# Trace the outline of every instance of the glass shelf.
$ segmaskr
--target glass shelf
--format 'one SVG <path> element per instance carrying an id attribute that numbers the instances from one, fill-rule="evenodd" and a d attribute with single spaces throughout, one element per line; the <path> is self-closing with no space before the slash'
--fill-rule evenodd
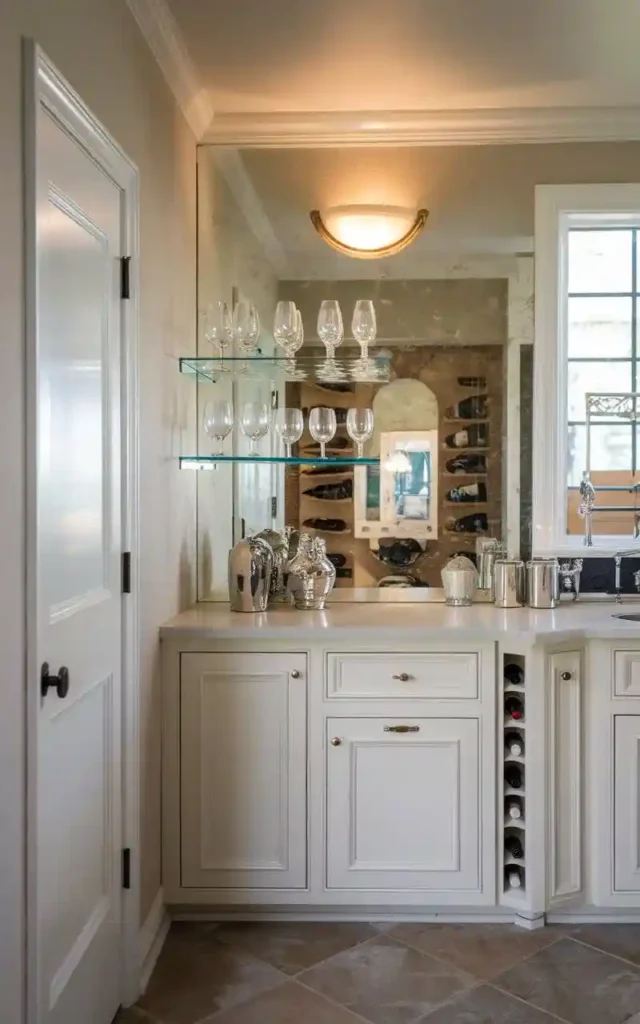
<path id="1" fill-rule="evenodd" d="M 184 456 L 179 459 L 181 469 L 211 470 L 221 463 L 268 464 L 277 464 L 297 466 L 310 465 L 328 466 L 340 468 L 354 466 L 379 466 L 379 458 L 358 457 L 354 456 L 350 457 L 329 456 L 323 459 L 319 457 L 250 456 L 211 455 L 207 456 Z"/>
<path id="2" fill-rule="evenodd" d="M 180 372 L 202 382 L 214 383 L 223 379 L 259 379 L 293 381 L 314 381 L 320 384 L 349 383 L 387 383 L 390 378 L 391 356 L 379 354 L 366 359 L 351 357 L 344 357 L 328 360 L 324 353 L 299 355 L 294 359 L 275 356 L 232 357 L 180 358 Z"/>

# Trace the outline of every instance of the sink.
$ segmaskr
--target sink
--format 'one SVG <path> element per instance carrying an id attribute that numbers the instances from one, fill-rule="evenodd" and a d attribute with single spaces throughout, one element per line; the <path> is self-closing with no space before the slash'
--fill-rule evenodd
<path id="1" fill-rule="evenodd" d="M 636 613 L 623 613 L 615 614 L 613 617 L 620 619 L 636 622 L 640 622 L 640 612 Z"/>

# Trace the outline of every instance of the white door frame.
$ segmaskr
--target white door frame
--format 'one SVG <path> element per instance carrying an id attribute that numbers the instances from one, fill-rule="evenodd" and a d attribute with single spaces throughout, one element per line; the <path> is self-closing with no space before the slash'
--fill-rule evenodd
<path id="1" fill-rule="evenodd" d="M 36 793 L 37 731 L 40 694 L 38 685 L 36 544 L 37 538 L 37 424 L 36 375 L 38 344 L 37 330 L 36 215 L 36 148 L 37 112 L 42 106 L 121 189 L 124 204 L 123 227 L 123 249 L 130 257 L 130 300 L 122 302 L 122 355 L 121 359 L 123 551 L 131 551 L 131 593 L 124 597 L 122 612 L 122 780 L 123 846 L 130 849 L 131 888 L 123 891 L 122 970 L 121 1002 L 128 1005 L 137 999 L 140 989 L 139 937 L 140 928 L 139 833 L 139 703 L 138 440 L 138 210 L 138 170 L 39 48 L 32 40 L 24 41 L 25 94 L 24 139 L 26 389 L 27 431 L 26 458 L 26 549 L 27 576 L 26 653 L 27 804 L 26 879 L 27 969 L 27 1019 L 30 1024 L 38 1024 L 36 887 L 37 811 Z"/>

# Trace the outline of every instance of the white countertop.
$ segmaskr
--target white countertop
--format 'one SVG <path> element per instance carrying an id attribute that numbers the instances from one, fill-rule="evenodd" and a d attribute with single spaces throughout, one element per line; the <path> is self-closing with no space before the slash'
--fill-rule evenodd
<path id="1" fill-rule="evenodd" d="M 615 618 L 619 613 L 640 612 L 640 604 L 636 602 L 620 605 L 610 602 L 564 603 L 555 610 L 516 609 L 502 610 L 492 605 L 480 604 L 465 608 L 451 608 L 439 603 L 342 603 L 329 605 L 325 611 L 301 612 L 289 607 L 276 608 L 265 613 L 249 614 L 231 612 L 226 603 L 199 603 L 161 626 L 161 637 L 174 639 L 200 636 L 215 640 L 305 639 L 323 642 L 327 640 L 412 641 L 435 641 L 446 638 L 448 642 L 493 641 L 509 636 L 527 640 L 609 639 L 617 638 L 640 641 L 640 623 Z"/>

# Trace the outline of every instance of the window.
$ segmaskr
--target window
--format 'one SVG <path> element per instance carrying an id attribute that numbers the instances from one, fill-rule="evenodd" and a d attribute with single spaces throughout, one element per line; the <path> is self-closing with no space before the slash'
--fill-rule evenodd
<path id="1" fill-rule="evenodd" d="M 624 538 L 631 540 L 636 503 L 640 511 L 640 496 L 629 489 L 640 480 L 640 455 L 636 423 L 632 416 L 600 415 L 592 418 L 589 434 L 590 448 L 587 456 L 587 394 L 640 392 L 640 340 L 638 336 L 638 307 L 640 300 L 640 185 L 609 185 L 605 186 L 542 186 L 536 189 L 536 322 L 535 339 L 533 548 L 535 553 L 583 554 L 584 519 L 580 514 L 580 483 L 589 460 L 590 478 L 596 489 L 596 511 L 592 516 L 593 554 L 620 547 Z"/>

